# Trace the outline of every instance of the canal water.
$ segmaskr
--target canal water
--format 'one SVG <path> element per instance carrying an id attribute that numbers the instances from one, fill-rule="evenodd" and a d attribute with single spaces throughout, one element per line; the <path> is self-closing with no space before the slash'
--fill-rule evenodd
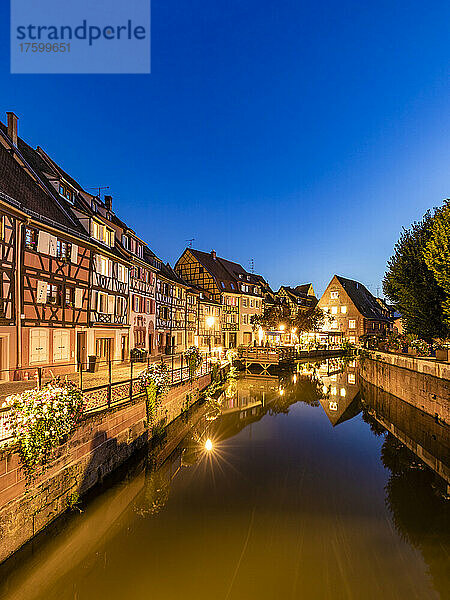
<path id="1" fill-rule="evenodd" d="M 221 397 L 209 400 L 178 420 L 156 447 L 126 465 L 118 475 L 0 568 L 0 598 L 10 600 L 64 600 L 135 599 L 182 600 L 373 599 L 450 598 L 449 530 L 447 488 L 442 475 L 449 466 L 448 430 L 429 416 L 359 380 L 357 363 L 332 360 L 321 363 L 306 364 L 280 377 L 252 376 L 230 381 Z"/>

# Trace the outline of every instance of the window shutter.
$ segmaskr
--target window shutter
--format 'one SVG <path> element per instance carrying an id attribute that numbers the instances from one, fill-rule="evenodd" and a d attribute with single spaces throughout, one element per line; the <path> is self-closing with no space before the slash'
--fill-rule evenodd
<path id="1" fill-rule="evenodd" d="M 36 301 L 38 304 L 42 304 L 46 303 L 47 291 L 47 282 L 43 281 L 37 281 Z"/>
<path id="2" fill-rule="evenodd" d="M 71 262 L 73 263 L 77 263 L 78 261 L 78 247 L 76 244 L 72 244 L 71 249 Z"/>
<path id="3" fill-rule="evenodd" d="M 109 295 L 108 298 L 108 313 L 112 315 L 114 314 L 115 297 L 111 295 Z"/>
<path id="4" fill-rule="evenodd" d="M 75 308 L 82 308 L 83 296 L 83 290 L 79 288 L 76 288 L 75 291 Z"/>
<path id="5" fill-rule="evenodd" d="M 38 252 L 48 254 L 49 252 L 50 235 L 46 232 L 42 231 L 39 231 L 38 238 L 37 250 Z"/>
<path id="6" fill-rule="evenodd" d="M 55 257 L 57 253 L 57 240 L 56 236 L 49 235 L 49 243 L 48 254 Z"/>

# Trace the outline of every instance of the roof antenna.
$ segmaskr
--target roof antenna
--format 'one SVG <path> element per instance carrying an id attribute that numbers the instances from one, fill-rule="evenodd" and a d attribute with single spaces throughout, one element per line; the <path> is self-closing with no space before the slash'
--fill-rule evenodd
<path id="1" fill-rule="evenodd" d="M 110 188 L 110 186 L 96 186 L 87 188 L 88 189 L 98 190 L 98 198 L 101 199 L 101 191 L 104 190 L 109 190 Z"/>
<path id="2" fill-rule="evenodd" d="M 188 248 L 192 248 L 193 246 L 193 242 L 194 242 L 196 238 L 195 237 L 193 238 L 187 239 L 186 242 L 188 242 Z"/>
<path id="3" fill-rule="evenodd" d="M 249 262 L 250 262 L 250 270 L 253 275 L 254 273 L 254 258 L 251 258 Z"/>

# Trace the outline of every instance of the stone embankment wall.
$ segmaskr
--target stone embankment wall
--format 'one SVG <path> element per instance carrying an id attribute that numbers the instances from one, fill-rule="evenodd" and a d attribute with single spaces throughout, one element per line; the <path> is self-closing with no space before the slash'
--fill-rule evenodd
<path id="1" fill-rule="evenodd" d="M 369 358 L 364 357 L 361 361 L 360 373 L 363 379 L 398 398 L 431 415 L 436 416 L 447 424 L 450 424 L 450 363 L 445 363 L 424 359 L 386 353 L 376 351 L 372 351 Z"/>
<path id="2" fill-rule="evenodd" d="M 61 445 L 47 471 L 27 488 L 18 453 L 13 448 L 0 451 L 0 563 L 7 558 L 71 506 L 81 496 L 148 442 L 149 434 L 146 418 L 146 403 L 144 395 L 117 407 L 86 416 L 67 442 Z M 172 387 L 157 415 L 164 418 L 166 425 L 177 418 L 185 408 L 198 400 L 200 391 L 210 385 L 211 377 L 209 373 L 197 380 Z"/>

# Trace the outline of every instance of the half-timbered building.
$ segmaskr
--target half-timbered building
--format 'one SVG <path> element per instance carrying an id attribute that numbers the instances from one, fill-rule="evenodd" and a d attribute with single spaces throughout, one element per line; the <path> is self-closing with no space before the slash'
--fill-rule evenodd
<path id="1" fill-rule="evenodd" d="M 222 305 L 212 298 L 211 294 L 204 290 L 200 292 L 198 300 L 198 323 L 196 343 L 202 351 L 209 351 L 222 347 L 221 313 Z"/>
<path id="2" fill-rule="evenodd" d="M 3 198 L 10 210 L 17 210 L 16 243 L 14 262 L 17 292 L 15 296 L 16 350 L 14 359 L 8 362 L 16 368 L 15 378 L 30 378 L 38 367 L 65 367 L 71 371 L 76 359 L 76 334 L 88 326 L 89 274 L 91 255 L 88 239 L 77 220 L 45 185 L 26 159 L 22 151 L 26 145 L 17 135 L 17 119 L 8 116 L 8 127 L 0 126 L 0 190 L 5 194 Z"/>
<path id="3" fill-rule="evenodd" d="M 0 381 L 13 379 L 13 370 L 16 366 L 17 350 L 17 330 L 16 297 L 17 280 L 16 273 L 17 239 L 20 234 L 20 219 L 15 211 L 16 203 L 13 199 L 0 192 L 0 317 Z M 0 183 L 4 172 L 0 171 Z"/>
<path id="4" fill-rule="evenodd" d="M 277 300 L 288 307 L 291 318 L 295 318 L 299 312 L 305 312 L 316 306 L 318 302 L 312 284 L 310 283 L 296 286 L 297 287 L 281 286 L 276 295 Z"/>
<path id="5" fill-rule="evenodd" d="M 240 264 L 218 257 L 215 251 L 207 253 L 190 248 L 187 248 L 177 262 L 175 268 L 178 274 L 186 281 L 203 289 L 210 294 L 211 298 L 221 304 L 221 319 L 222 341 L 224 347 L 235 347 L 239 344 L 250 344 L 254 339 L 253 327 L 251 323 L 251 315 L 256 314 L 261 314 L 263 307 L 263 293 L 261 283 L 257 276 L 246 271 Z"/>
<path id="6" fill-rule="evenodd" d="M 170 273 L 166 266 L 162 264 L 156 276 L 156 322 L 157 354 L 169 354 L 173 352 L 174 342 L 172 334 L 172 317 L 173 295 L 173 283 L 170 277 Z"/>
<path id="7" fill-rule="evenodd" d="M 126 359 L 129 348 L 129 273 L 130 265 L 128 256 L 116 241 L 121 239 L 121 225 L 114 220 L 115 216 L 112 207 L 111 197 L 106 196 L 104 201 L 84 190 L 78 182 L 67 173 L 40 147 L 35 150 L 18 137 L 18 147 L 37 182 L 65 212 L 86 240 L 89 248 L 89 291 L 86 327 L 77 332 L 76 353 L 79 362 L 86 362 L 89 355 L 93 355 L 100 359 Z M 63 289 L 50 288 L 48 304 L 54 304 L 55 294 L 66 293 Z M 54 317 L 61 315 L 60 307 L 51 310 Z M 49 241 L 49 251 L 53 257 L 54 239 Z M 45 249 L 47 241 L 44 235 L 40 249 Z M 66 252 L 65 246 L 61 244 L 61 252 Z M 70 261 L 64 256 L 65 263 Z M 37 245 L 35 240 L 30 243 Z M 57 301 L 64 304 L 65 300 Z"/>

